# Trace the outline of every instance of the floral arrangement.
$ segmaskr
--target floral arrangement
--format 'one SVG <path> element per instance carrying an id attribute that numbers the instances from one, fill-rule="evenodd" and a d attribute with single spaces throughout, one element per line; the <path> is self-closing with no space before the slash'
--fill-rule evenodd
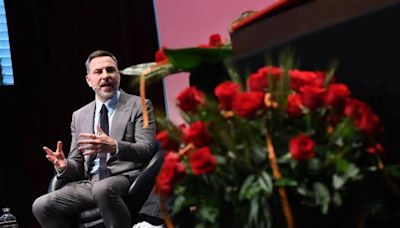
<path id="1" fill-rule="evenodd" d="M 155 61 L 152 62 L 133 65 L 120 71 L 123 75 L 138 76 L 144 76 L 141 78 L 149 83 L 151 83 L 171 74 L 184 71 L 190 71 L 200 67 L 207 63 L 219 62 L 232 55 L 232 51 L 230 43 L 228 41 L 218 34 L 214 34 L 209 37 L 209 42 L 206 44 L 201 44 L 195 47 L 176 49 L 171 49 L 164 46 L 159 49 L 155 54 Z M 134 86 L 140 83 L 140 77 L 136 77 L 133 81 Z"/>
<path id="2" fill-rule="evenodd" d="M 293 67 L 293 58 L 287 56 L 276 66 L 269 64 L 261 68 L 242 79 L 230 68 L 231 79 L 221 83 L 214 90 L 214 94 L 205 94 L 194 85 L 181 92 L 176 99 L 177 105 L 186 124 L 177 126 L 165 118 L 158 118 L 158 125 L 162 130 L 156 135 L 163 149 L 167 151 L 164 163 L 156 182 L 158 192 L 162 198 L 174 196 L 173 215 L 189 208 L 193 211 L 199 227 L 221 226 L 228 227 L 274 227 L 284 224 L 288 227 L 294 227 L 299 218 L 295 215 L 306 208 L 322 216 L 338 211 L 351 196 L 350 192 L 359 190 L 360 183 L 370 175 L 385 169 L 381 157 L 385 155 L 383 146 L 379 141 L 383 131 L 379 118 L 368 104 L 352 96 L 351 91 L 345 84 L 336 81 L 334 68 L 326 72 L 301 70 Z M 210 36 L 209 44 L 187 49 L 170 50 L 164 47 L 156 53 L 156 61 L 145 74 L 149 78 L 160 78 L 174 72 L 189 71 L 201 66 L 206 61 L 221 61 L 231 54 L 230 47 L 219 35 Z M 124 72 L 138 68 L 134 66 Z"/>

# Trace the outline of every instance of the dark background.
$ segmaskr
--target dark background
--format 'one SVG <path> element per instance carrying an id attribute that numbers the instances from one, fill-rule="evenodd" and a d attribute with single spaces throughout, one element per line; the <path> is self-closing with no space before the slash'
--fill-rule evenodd
<path id="1" fill-rule="evenodd" d="M 158 47 L 156 24 L 153 9 L 153 1 L 149 0 L 142 1 L 122 0 L 70 0 L 66 1 L 52 0 L 5 0 L 11 50 L 14 72 L 15 86 L 0 87 L 0 118 L 2 122 L 0 140 L 0 207 L 11 206 L 11 212 L 17 216 L 20 227 L 39 227 L 31 212 L 31 205 L 35 198 L 45 193 L 50 179 L 54 173 L 52 165 L 45 159 L 44 145 L 54 148 L 58 139 L 64 141 L 64 152 L 69 152 L 70 126 L 72 112 L 95 98 L 93 92 L 86 84 L 84 63 L 88 55 L 93 51 L 99 49 L 111 51 L 118 59 L 120 69 L 139 63 L 154 61 L 154 54 Z M 153 102 L 157 110 L 163 110 L 163 97 L 162 84 L 158 83 L 148 90 L 147 95 Z M 121 87 L 127 92 L 138 94 L 137 89 L 132 86 L 130 77 L 121 76 Z"/>

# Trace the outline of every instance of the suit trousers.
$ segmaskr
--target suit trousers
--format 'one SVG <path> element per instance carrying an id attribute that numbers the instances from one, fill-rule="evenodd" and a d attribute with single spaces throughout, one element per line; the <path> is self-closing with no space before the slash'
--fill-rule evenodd
<path id="1" fill-rule="evenodd" d="M 104 223 L 107 228 L 115 227 L 122 228 L 132 227 L 131 220 L 131 216 L 128 208 L 123 199 L 127 195 L 131 182 L 127 176 L 117 175 L 98 181 L 84 180 L 71 182 L 56 191 L 45 194 L 36 199 L 32 206 L 33 213 L 42 227 L 54 228 L 75 227 L 74 222 L 78 214 L 84 210 L 92 208 L 97 206 L 100 209 Z"/>

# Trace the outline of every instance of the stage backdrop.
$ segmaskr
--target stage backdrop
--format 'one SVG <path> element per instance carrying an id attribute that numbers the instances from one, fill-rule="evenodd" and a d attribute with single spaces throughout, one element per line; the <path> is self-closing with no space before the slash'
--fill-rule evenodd
<path id="1" fill-rule="evenodd" d="M 234 0 L 226 1 L 204 0 L 194 0 L 190 1 L 184 0 L 154 0 L 154 3 L 160 47 L 165 46 L 168 48 L 181 48 L 195 46 L 204 43 L 208 43 L 208 37 L 212 34 L 218 33 L 228 39 L 229 35 L 228 30 L 232 22 L 235 18 L 239 17 L 242 12 L 249 10 L 261 10 L 277 0 Z M 175 105 L 175 98 L 180 91 L 189 86 L 189 78 L 187 73 L 179 73 L 167 77 L 164 81 L 164 94 L 167 117 L 178 125 L 183 122 L 179 115 L 179 112 Z"/>

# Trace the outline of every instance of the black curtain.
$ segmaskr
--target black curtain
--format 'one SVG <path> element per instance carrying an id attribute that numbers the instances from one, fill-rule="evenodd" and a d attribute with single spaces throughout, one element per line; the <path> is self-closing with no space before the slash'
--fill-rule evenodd
<path id="1" fill-rule="evenodd" d="M 6 100 L 6 110 L 1 114 L 0 118 L 7 121 L 2 134 L 5 141 L 1 161 L 1 206 L 11 206 L 13 214 L 17 216 L 20 227 L 39 227 L 31 212 L 31 206 L 34 199 L 46 192 L 49 181 L 54 173 L 52 165 L 46 160 L 42 146 L 55 147 L 57 140 L 63 140 L 65 153 L 69 152 L 71 115 L 73 111 L 94 99 L 93 91 L 86 85 L 84 61 L 91 52 L 98 49 L 110 50 L 118 59 L 120 69 L 139 63 L 154 61 L 154 54 L 158 47 L 156 25 L 152 1 L 115 0 L 111 1 L 101 0 L 5 0 L 11 51 L 14 70 L 15 87 L 6 90 L 0 101 Z M 147 95 L 153 102 L 157 110 L 164 111 L 162 86 L 161 82 L 151 86 Z M 138 94 L 137 89 L 132 86 L 130 77 L 122 76 L 121 87 L 127 92 Z"/>

